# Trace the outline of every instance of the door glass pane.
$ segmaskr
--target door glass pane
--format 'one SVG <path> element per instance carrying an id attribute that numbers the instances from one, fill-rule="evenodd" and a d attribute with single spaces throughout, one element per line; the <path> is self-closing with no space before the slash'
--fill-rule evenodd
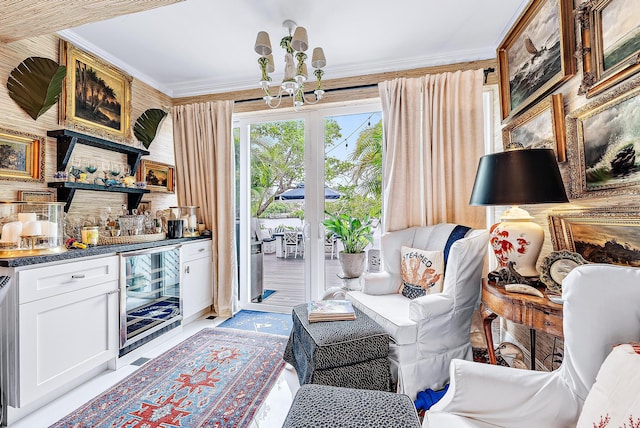
<path id="1" fill-rule="evenodd" d="M 334 214 L 345 214 L 363 220 L 367 217 L 374 220 L 374 239 L 377 245 L 379 238 L 379 220 L 381 215 L 382 169 L 382 113 L 378 111 L 366 113 L 325 117 L 325 211 Z M 342 243 L 331 236 L 325 236 L 325 289 L 335 286 L 342 286 L 343 282 L 340 278 L 342 274 L 338 260 L 338 252 L 342 250 Z M 336 198 L 332 191 L 338 192 L 339 197 Z"/>
<path id="2" fill-rule="evenodd" d="M 304 119 L 255 123 L 250 125 L 250 172 L 251 258 L 251 270 L 250 298 L 252 302 L 261 302 L 272 305 L 293 306 L 306 301 L 305 292 L 305 278 L 304 245 L 302 229 L 305 205 L 304 194 L 304 150 L 305 138 Z"/>

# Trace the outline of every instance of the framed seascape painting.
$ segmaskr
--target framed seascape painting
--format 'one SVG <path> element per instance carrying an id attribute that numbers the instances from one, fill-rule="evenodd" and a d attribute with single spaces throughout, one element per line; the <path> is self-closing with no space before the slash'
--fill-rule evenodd
<path id="1" fill-rule="evenodd" d="M 40 182 L 44 182 L 45 154 L 45 149 L 44 138 L 24 133 L 4 129 L 0 129 L 0 180 L 33 181 Z"/>
<path id="2" fill-rule="evenodd" d="M 549 216 L 550 232 L 554 251 L 566 250 L 576 252 L 589 262 L 617 264 L 636 267 L 640 267 L 640 207 L 630 207 L 628 208 L 579 210 L 553 213 Z"/>
<path id="3" fill-rule="evenodd" d="M 502 116 L 503 120 L 518 113 L 569 78 L 575 73 L 575 61 L 574 57 L 575 39 L 572 10 L 573 10 L 573 0 L 532 0 L 497 49 L 499 72 L 499 82 Z"/>
<path id="4" fill-rule="evenodd" d="M 590 97 L 600 93 L 640 71 L 640 10 L 637 6 L 637 0 L 588 0 L 579 5 L 576 9 L 576 15 L 581 28 L 583 68 L 583 78 L 578 94 Z"/>
<path id="5" fill-rule="evenodd" d="M 154 192 L 174 193 L 175 189 L 175 167 L 167 164 L 146 160 L 143 159 L 137 173 L 137 180 L 146 182 L 146 188 Z"/>
<path id="6" fill-rule="evenodd" d="M 640 160 L 638 156 L 640 149 L 640 88 L 640 77 L 621 85 L 604 94 L 566 117 L 568 138 L 571 183 L 570 192 L 574 198 L 598 196 L 611 196 L 638 192 L 636 185 L 640 185 Z"/>
<path id="7" fill-rule="evenodd" d="M 128 142 L 131 136 L 130 125 L 131 95 L 131 78 L 121 71 L 91 55 L 80 50 L 66 41 L 62 41 L 60 50 L 61 54 L 61 62 L 67 66 L 67 73 L 63 87 L 64 102 L 60 102 L 60 118 L 65 126 L 94 135 L 117 141 Z"/>
<path id="8" fill-rule="evenodd" d="M 555 151 L 559 163 L 566 161 L 566 151 L 563 94 L 555 94 L 548 97 L 520 115 L 511 120 L 502 130 L 503 144 L 505 150 L 524 148 L 550 148 Z"/>

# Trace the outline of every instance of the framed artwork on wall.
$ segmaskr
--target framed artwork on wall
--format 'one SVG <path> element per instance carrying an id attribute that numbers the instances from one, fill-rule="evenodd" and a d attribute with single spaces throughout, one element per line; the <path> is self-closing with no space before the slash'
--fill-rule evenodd
<path id="1" fill-rule="evenodd" d="M 36 202 L 56 202 L 56 195 L 55 191 L 51 190 L 18 190 L 17 193 L 17 201 Z"/>
<path id="2" fill-rule="evenodd" d="M 616 208 L 577 210 L 552 213 L 549 217 L 550 231 L 554 251 L 566 250 L 576 252 L 589 262 L 598 263 L 607 263 L 630 266 L 640 267 L 640 207 L 630 207 L 626 208 Z"/>
<path id="3" fill-rule="evenodd" d="M 553 94 L 520 115 L 509 121 L 502 131 L 503 145 L 505 150 L 524 148 L 552 148 L 556 153 L 558 162 L 566 162 L 566 151 L 564 107 L 562 94 Z"/>
<path id="4" fill-rule="evenodd" d="M 63 101 L 59 103 L 60 109 L 60 121 L 66 126 L 84 132 L 112 140 L 128 142 L 131 136 L 130 123 L 131 99 L 131 78 L 123 72 L 101 60 L 79 49 L 65 41 L 61 41 L 61 63 L 67 66 L 67 73 L 63 87 Z"/>
<path id="5" fill-rule="evenodd" d="M 34 135 L 5 129 L 0 129 L 0 180 L 6 180 L 27 181 L 44 182 L 45 155 L 45 139 Z"/>
<path id="6" fill-rule="evenodd" d="M 573 0 L 533 0 L 518 19 L 498 48 L 497 53 L 499 69 L 499 82 L 502 116 L 503 120 L 518 113 L 569 78 L 575 73 L 575 60 L 574 56 L 575 42 L 573 12 Z"/>
<path id="7" fill-rule="evenodd" d="M 637 0 L 588 0 L 579 5 L 576 9 L 577 20 L 581 28 L 583 69 L 583 78 L 578 93 L 587 97 L 591 97 L 628 78 L 640 70 L 640 10 L 637 6 Z"/>
<path id="8" fill-rule="evenodd" d="M 571 183 L 570 192 L 574 198 L 604 196 L 612 196 L 637 192 L 637 187 L 640 183 L 640 160 L 637 154 L 640 149 L 640 78 L 636 78 L 617 87 L 566 116 L 568 140 Z"/>
<path id="9" fill-rule="evenodd" d="M 146 182 L 146 188 L 154 192 L 174 193 L 175 189 L 175 168 L 174 166 L 158 162 L 146 160 L 143 159 L 137 172 L 137 180 Z"/>

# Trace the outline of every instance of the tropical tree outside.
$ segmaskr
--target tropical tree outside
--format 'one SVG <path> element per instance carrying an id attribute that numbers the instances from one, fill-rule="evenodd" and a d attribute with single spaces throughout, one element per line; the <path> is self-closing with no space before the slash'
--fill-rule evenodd
<path id="1" fill-rule="evenodd" d="M 289 202 L 281 202 L 274 200 L 275 196 L 297 186 L 304 181 L 304 122 L 300 120 L 287 120 L 252 124 L 250 128 L 251 154 L 251 215 L 258 217 L 271 217 L 282 216 L 303 218 L 303 205 Z M 381 211 L 382 129 L 381 121 L 366 126 L 359 131 L 355 147 L 349 151 L 342 148 L 334 155 L 332 149 L 345 141 L 340 124 L 334 118 L 326 118 L 325 125 L 325 184 L 339 192 L 341 197 L 325 205 L 328 211 L 335 214 L 346 213 L 355 217 L 366 217 L 379 218 Z"/>

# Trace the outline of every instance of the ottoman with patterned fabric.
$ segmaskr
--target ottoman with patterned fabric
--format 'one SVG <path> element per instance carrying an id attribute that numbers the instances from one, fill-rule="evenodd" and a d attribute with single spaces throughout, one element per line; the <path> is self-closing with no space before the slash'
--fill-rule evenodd
<path id="1" fill-rule="evenodd" d="M 414 404 L 408 396 L 389 392 L 344 388 L 321 385 L 303 385 L 297 392 L 282 428 L 331 428 L 374 427 L 397 428 L 420 428 L 420 423 Z"/>
<path id="2" fill-rule="evenodd" d="M 292 308 L 293 327 L 283 357 L 285 361 L 295 367 L 301 385 L 312 383 L 361 389 L 391 391 L 390 363 L 387 358 L 389 350 L 389 336 L 379 325 L 356 307 L 356 319 L 351 321 L 337 321 L 309 323 L 307 304 L 302 304 Z"/>

